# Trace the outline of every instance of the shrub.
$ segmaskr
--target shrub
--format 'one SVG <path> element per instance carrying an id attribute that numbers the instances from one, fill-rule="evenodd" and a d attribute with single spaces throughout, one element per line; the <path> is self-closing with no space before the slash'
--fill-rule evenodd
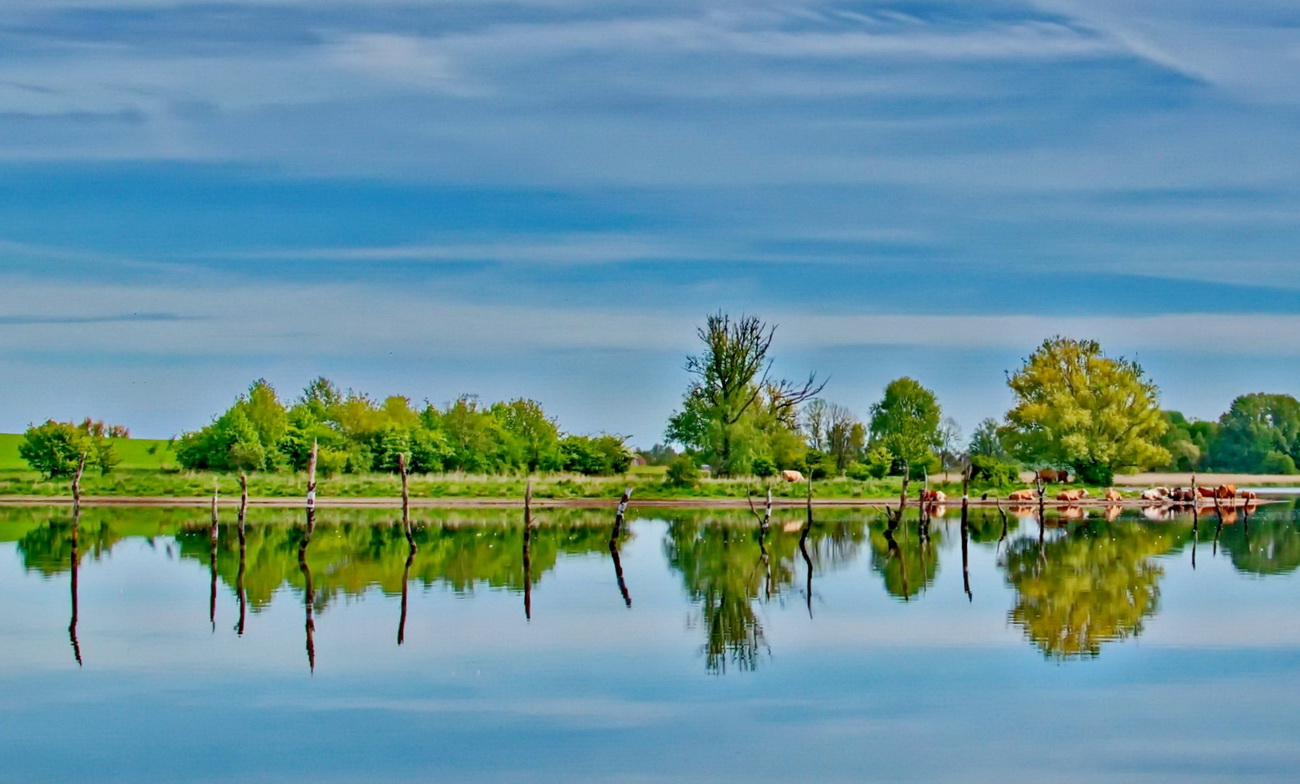
<path id="1" fill-rule="evenodd" d="M 1263 473 L 1274 474 L 1293 474 L 1297 473 L 1297 467 L 1295 461 L 1290 455 L 1277 451 L 1270 451 L 1264 457 L 1261 462 L 1260 466 Z"/>
<path id="2" fill-rule="evenodd" d="M 693 459 L 688 455 L 680 455 L 671 462 L 666 473 L 666 484 L 677 487 L 694 487 L 700 479 L 700 472 Z"/>
<path id="3" fill-rule="evenodd" d="M 1015 466 L 986 455 L 975 454 L 971 456 L 971 482 L 982 486 L 999 487 L 1009 486 L 1018 483 L 1019 473 Z"/>
<path id="4" fill-rule="evenodd" d="M 756 457 L 753 461 L 751 470 L 754 476 L 762 478 L 770 477 L 775 475 L 777 471 L 775 463 L 771 460 L 765 457 Z"/>
<path id="5" fill-rule="evenodd" d="M 31 467 L 49 478 L 72 475 L 76 469 L 82 454 L 89 454 L 88 463 L 95 458 L 95 445 L 89 435 L 72 423 L 61 423 L 50 420 L 39 426 L 29 426 L 19 447 L 19 454 Z"/>

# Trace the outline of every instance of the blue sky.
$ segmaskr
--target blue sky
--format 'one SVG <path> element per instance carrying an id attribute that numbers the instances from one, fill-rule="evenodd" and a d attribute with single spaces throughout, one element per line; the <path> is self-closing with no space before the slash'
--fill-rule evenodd
<path id="1" fill-rule="evenodd" d="M 688 380 L 680 365 L 706 312 L 754 313 L 777 324 L 777 371 L 830 376 L 825 396 L 864 415 L 890 378 L 913 374 L 967 430 L 1010 405 L 1003 378 L 1047 335 L 1099 338 L 1108 353 L 1136 357 L 1161 387 L 1165 406 L 1215 418 L 1237 393 L 1300 390 L 1300 143 L 1300 6 L 1288 1 L 1043 0 L 1036 2 L 698 2 L 282 0 L 5 0 L 0 21 L 0 432 L 37 420 L 96 415 L 160 438 L 200 426 L 259 375 L 290 397 L 317 373 L 359 390 L 445 402 L 462 393 L 540 399 L 571 432 L 618 431 L 644 447 L 658 439 Z"/>

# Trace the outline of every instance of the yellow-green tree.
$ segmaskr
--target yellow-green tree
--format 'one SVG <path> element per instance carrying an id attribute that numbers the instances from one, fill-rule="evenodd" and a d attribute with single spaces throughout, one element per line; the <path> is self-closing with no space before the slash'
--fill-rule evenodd
<path id="1" fill-rule="evenodd" d="M 1110 485 L 1116 469 L 1162 466 L 1170 462 L 1170 455 L 1159 443 L 1167 425 L 1159 407 L 1158 390 L 1135 361 L 1104 357 L 1098 342 L 1056 337 L 1044 341 L 1007 382 L 1015 396 L 1015 406 L 1006 414 L 1006 426 L 1000 431 L 1004 442 L 1017 458 L 1030 464 L 1069 467 L 1084 482 Z"/>

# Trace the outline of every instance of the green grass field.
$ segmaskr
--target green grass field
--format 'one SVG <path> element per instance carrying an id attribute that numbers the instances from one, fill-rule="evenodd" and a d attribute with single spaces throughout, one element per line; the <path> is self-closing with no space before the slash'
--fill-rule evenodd
<path id="1" fill-rule="evenodd" d="M 112 439 L 115 450 L 121 461 L 118 468 L 124 470 L 154 470 L 176 467 L 175 457 L 166 440 L 140 439 Z M 18 448 L 23 436 L 19 434 L 0 434 L 0 471 L 23 471 L 29 468 L 19 455 Z"/>

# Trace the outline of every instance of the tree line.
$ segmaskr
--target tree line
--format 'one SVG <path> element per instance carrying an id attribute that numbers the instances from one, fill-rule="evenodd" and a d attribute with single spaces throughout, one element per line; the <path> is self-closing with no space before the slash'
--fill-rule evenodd
<path id="1" fill-rule="evenodd" d="M 1013 485 L 1021 468 L 1062 468 L 1088 484 L 1110 484 L 1116 471 L 1155 469 L 1295 474 L 1300 456 L 1300 402 L 1290 395 L 1257 393 L 1239 396 L 1217 421 L 1191 420 L 1159 406 L 1159 389 L 1134 360 L 1107 357 L 1097 342 L 1056 336 L 1043 341 L 1007 380 L 1014 404 L 1001 419 L 983 419 L 966 443 L 955 420 L 944 415 L 934 392 L 908 376 L 889 382 L 863 422 L 848 407 L 821 397 L 826 384 L 813 372 L 800 382 L 773 376 L 771 351 L 777 327 L 755 317 L 716 313 L 696 330 L 702 349 L 683 365 L 690 379 L 679 408 L 668 419 L 664 442 L 639 455 L 649 463 L 669 465 L 669 481 L 692 482 L 704 466 L 715 476 L 772 476 L 785 469 L 861 480 L 905 473 L 919 477 L 969 464 L 975 482 L 988 486 Z M 324 473 L 394 472 L 402 455 L 412 471 L 505 474 L 564 471 L 593 475 L 623 474 L 637 457 L 623 436 L 565 434 L 537 401 L 522 398 L 488 405 L 468 394 L 440 407 L 398 396 L 375 399 L 356 391 L 343 392 L 322 376 L 286 405 L 267 381 L 257 380 L 208 426 L 181 435 L 174 449 L 183 468 L 222 471 L 297 471 L 305 468 L 313 443 L 319 446 L 318 468 Z M 84 453 L 88 464 L 107 473 L 116 464 L 111 439 L 126 432 L 88 419 L 80 424 L 49 422 L 29 428 L 19 453 L 47 476 L 71 474 Z"/>

